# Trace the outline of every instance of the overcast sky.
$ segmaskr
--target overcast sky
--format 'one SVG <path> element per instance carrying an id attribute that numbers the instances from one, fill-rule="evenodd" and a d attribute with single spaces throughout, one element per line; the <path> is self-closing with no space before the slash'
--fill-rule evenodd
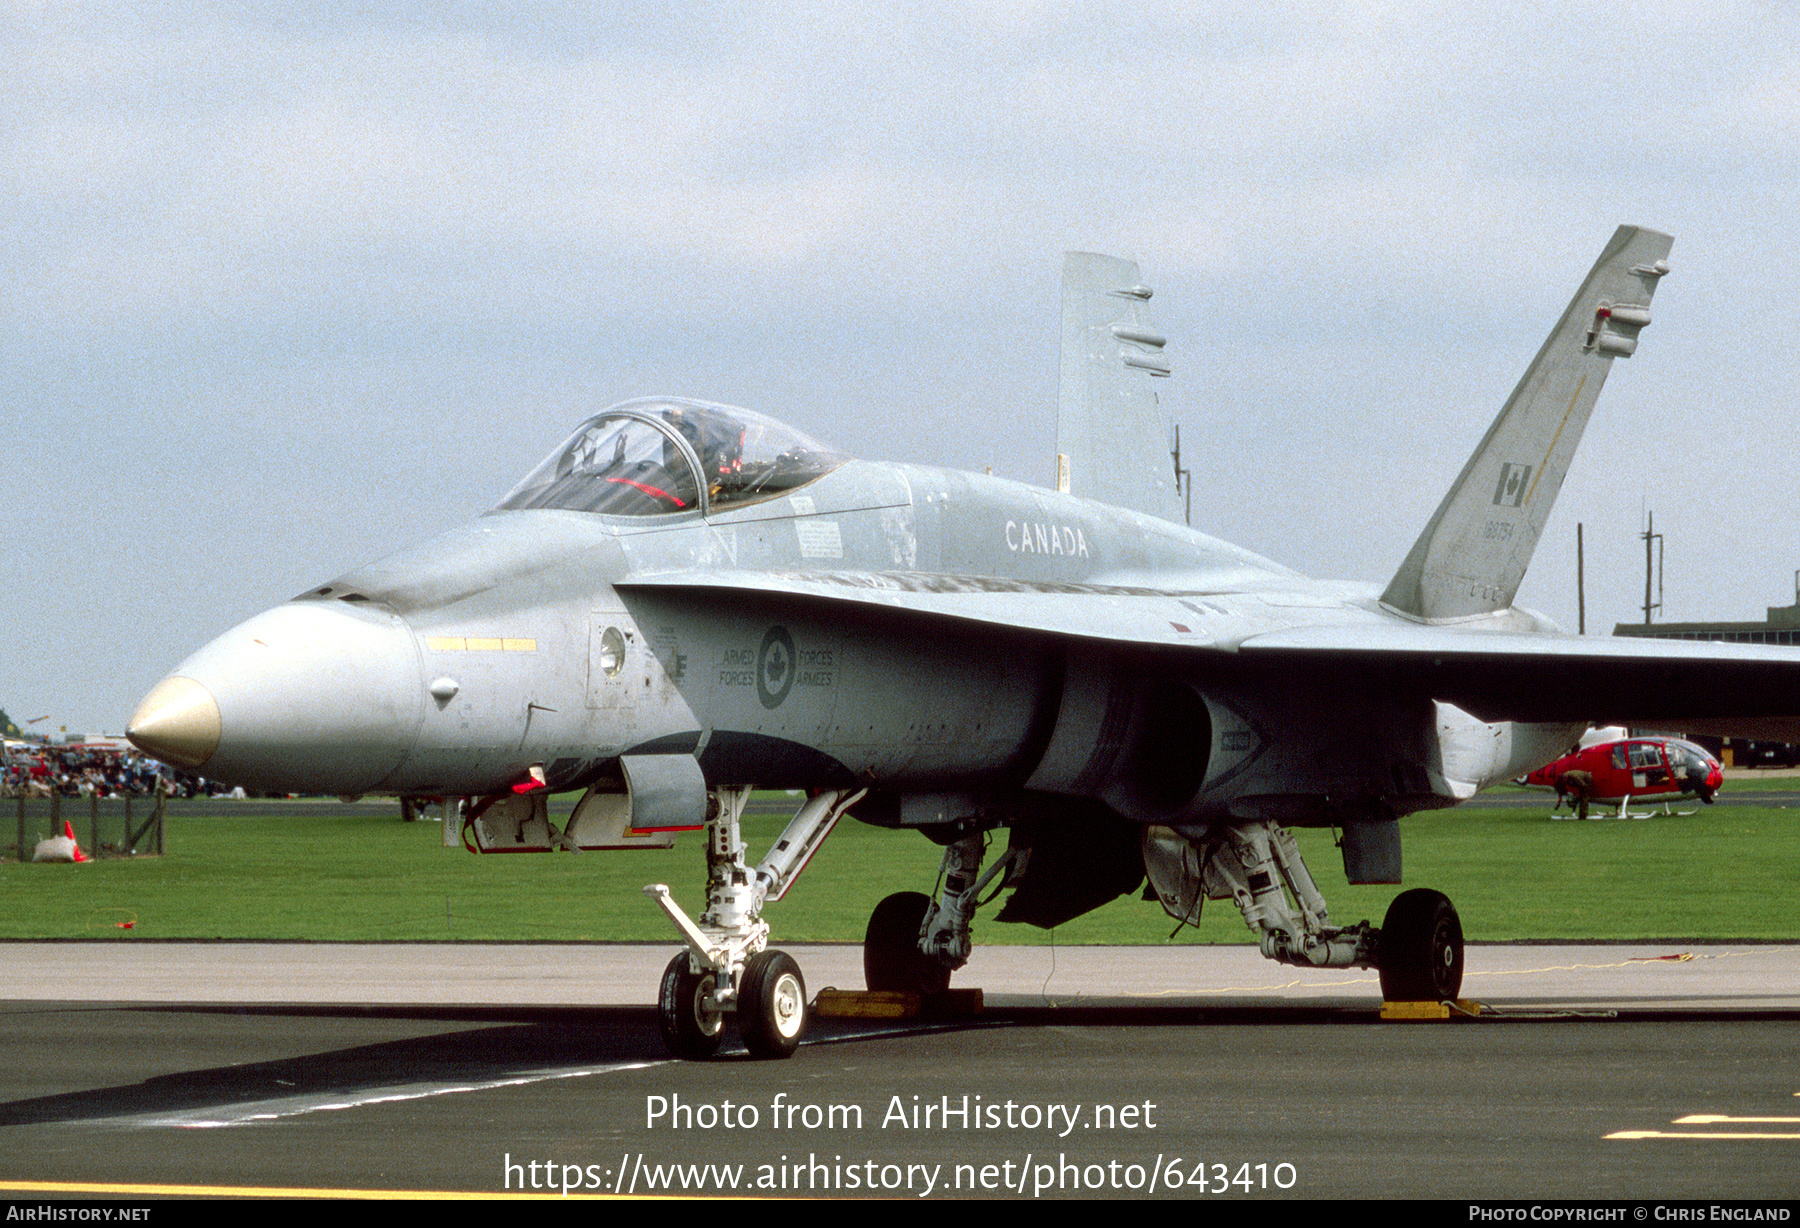
<path id="1" fill-rule="evenodd" d="M 855 455 L 981 469 L 1044 484 L 1052 474 L 1061 253 L 1097 249 L 1139 259 L 1177 372 L 1165 388 L 1196 471 L 1194 525 L 1318 576 L 1385 582 L 1618 222 L 1670 230 L 1676 246 L 1638 355 L 1615 368 L 1520 599 L 1575 627 L 1574 525 L 1586 523 L 1589 630 L 1641 618 L 1643 512 L 1666 534 L 1668 619 L 1747 619 L 1791 601 L 1800 540 L 1793 450 L 1800 172 L 1800 6 L 1721 2 L 1562 6 L 1447 3 L 824 4 L 386 3 L 0 3 L 0 322 L 10 550 L 0 604 L 0 708 L 40 730 L 119 731 L 141 695 L 195 647 L 248 615 L 487 508 L 586 414 L 624 397 L 671 392 L 772 413 Z"/>

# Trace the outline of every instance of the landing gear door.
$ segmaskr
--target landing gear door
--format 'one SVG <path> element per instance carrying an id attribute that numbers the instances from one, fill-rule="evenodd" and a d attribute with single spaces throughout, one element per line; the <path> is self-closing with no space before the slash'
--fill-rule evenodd
<path id="1" fill-rule="evenodd" d="M 633 797 L 627 792 L 601 791 L 590 788 L 568 820 L 567 833 L 576 846 L 584 850 L 607 850 L 645 848 L 669 849 L 675 845 L 675 829 L 641 831 L 633 827 Z"/>
<path id="2" fill-rule="evenodd" d="M 698 763 L 691 755 L 631 755 L 622 757 L 620 762 L 631 800 L 631 827 L 637 831 L 691 830 L 703 825 L 707 817 L 707 785 Z"/>

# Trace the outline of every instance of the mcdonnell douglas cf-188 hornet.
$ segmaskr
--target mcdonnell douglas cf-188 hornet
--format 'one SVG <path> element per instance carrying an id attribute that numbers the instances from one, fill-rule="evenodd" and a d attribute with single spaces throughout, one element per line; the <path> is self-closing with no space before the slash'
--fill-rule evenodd
<path id="1" fill-rule="evenodd" d="M 1464 935 L 1451 901 L 1430 889 L 1400 893 L 1379 926 L 1333 924 L 1289 828 L 1336 827 L 1349 882 L 1400 882 L 1399 815 L 1452 806 L 1552 759 L 1592 721 L 1773 727 L 1800 710 L 1800 657 L 1766 647 L 1577 638 L 1512 603 L 1609 367 L 1635 350 L 1672 241 L 1650 229 L 1619 229 L 1386 589 L 1315 580 L 1187 528 L 1153 381 L 1169 372 L 1134 264 L 1081 254 L 1066 262 L 1057 490 L 964 473 L 851 459 L 766 416 L 720 405 L 671 399 L 629 401 L 590 417 L 492 510 L 471 524 L 328 582 L 245 622 L 194 653 L 144 699 L 128 733 L 147 754 L 265 790 L 459 797 L 465 843 L 480 851 L 666 846 L 675 830 L 705 827 L 708 904 L 692 919 L 660 885 L 648 888 L 686 941 L 659 987 L 660 1028 L 676 1054 L 710 1055 L 730 1013 L 753 1054 L 784 1057 L 799 1043 L 808 1010 L 800 968 L 770 944 L 763 904 L 782 895 L 845 812 L 877 826 L 916 828 L 945 847 L 937 892 L 891 895 L 874 908 L 863 953 L 871 989 L 934 991 L 968 960 L 973 907 L 989 886 L 1012 889 L 997 919 L 1051 927 L 1149 883 L 1171 916 L 1192 919 L 1205 899 L 1233 900 L 1270 959 L 1307 967 L 1375 967 L 1390 1000 L 1453 999 L 1461 986 Z M 738 823 L 752 788 L 805 791 L 791 824 L 760 864 L 748 860 Z M 550 820 L 546 794 L 583 791 L 561 827 Z M 1002 828 L 1007 849 L 982 871 L 989 834 Z"/>

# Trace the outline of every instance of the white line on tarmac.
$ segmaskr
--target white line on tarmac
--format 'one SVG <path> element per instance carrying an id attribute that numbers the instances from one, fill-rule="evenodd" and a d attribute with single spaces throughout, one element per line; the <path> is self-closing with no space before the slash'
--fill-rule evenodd
<path id="1" fill-rule="evenodd" d="M 650 1068 L 675 1060 L 651 1061 L 529 1071 L 503 1078 L 466 1082 L 436 1082 L 386 1085 L 353 1092 L 300 1094 L 176 1112 L 150 1112 L 87 1120 L 82 1124 L 131 1128 L 214 1129 L 258 1124 L 326 1112 L 335 1112 L 473 1092 L 480 1092 Z M 952 1025 L 888 1024 L 819 1039 L 824 1043 L 941 1030 Z"/>
<path id="2" fill-rule="evenodd" d="M 155 1112 L 92 1120 L 83 1124 L 146 1128 L 210 1129 L 254 1124 L 324 1112 L 332 1112 L 472 1092 L 477 1092 L 654 1067 L 664 1062 L 637 1062 L 601 1066 L 533 1071 L 505 1078 L 473 1082 L 400 1084 L 366 1089 L 353 1093 L 319 1093 L 267 1099 L 173 1113 Z"/>

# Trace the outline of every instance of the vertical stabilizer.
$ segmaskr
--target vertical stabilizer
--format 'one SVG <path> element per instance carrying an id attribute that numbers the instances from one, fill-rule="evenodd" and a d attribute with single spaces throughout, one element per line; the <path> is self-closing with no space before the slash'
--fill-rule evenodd
<path id="1" fill-rule="evenodd" d="M 1154 331 L 1146 304 L 1153 291 L 1141 282 L 1137 266 L 1128 260 L 1088 253 L 1068 253 L 1064 261 L 1061 380 L 1056 452 L 1066 460 L 1067 487 L 1063 487 L 1064 465 L 1059 459 L 1058 487 L 1079 496 L 1180 522 L 1183 518 L 1170 449 L 1170 425 L 1151 382 L 1171 372 L 1163 351 L 1165 339 Z"/>
<path id="2" fill-rule="evenodd" d="M 1667 271 L 1672 238 L 1652 230 L 1622 225 L 1611 240 L 1382 596 L 1383 603 L 1397 612 L 1427 620 L 1455 620 L 1494 612 L 1511 606 L 1613 359 L 1633 354 L 1640 330 L 1649 322 L 1649 302 L 1660 279 Z"/>

